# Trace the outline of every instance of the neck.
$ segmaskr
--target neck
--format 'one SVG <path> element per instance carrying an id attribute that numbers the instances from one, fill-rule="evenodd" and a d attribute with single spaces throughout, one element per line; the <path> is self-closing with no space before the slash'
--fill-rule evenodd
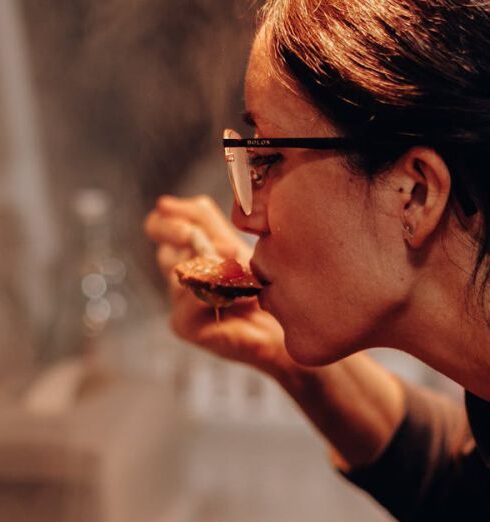
<path id="1" fill-rule="evenodd" d="M 398 330 L 397 339 L 403 339 L 403 346 L 395 346 L 418 358 L 433 368 L 457 382 L 465 388 L 481 398 L 490 401 L 490 327 L 486 321 L 484 311 L 465 289 L 465 284 L 450 284 L 450 280 L 444 278 L 438 283 L 418 289 L 412 303 L 409 306 L 410 310 L 403 320 L 403 324 L 399 325 L 403 331 Z"/>

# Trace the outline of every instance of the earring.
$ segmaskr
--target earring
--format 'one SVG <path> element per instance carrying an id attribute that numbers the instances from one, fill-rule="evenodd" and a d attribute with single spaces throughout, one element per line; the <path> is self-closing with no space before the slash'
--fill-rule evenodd
<path id="1" fill-rule="evenodd" d="M 414 229 L 413 228 L 409 223 L 405 223 L 403 229 L 404 232 L 407 238 L 409 239 L 413 238 L 414 233 Z"/>

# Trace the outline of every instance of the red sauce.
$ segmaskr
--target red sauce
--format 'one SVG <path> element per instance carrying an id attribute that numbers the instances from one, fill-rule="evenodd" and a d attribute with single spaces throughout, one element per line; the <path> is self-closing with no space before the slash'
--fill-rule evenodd
<path id="1" fill-rule="evenodd" d="M 225 279 L 230 279 L 228 280 L 239 278 L 245 275 L 244 271 L 241 265 L 234 259 L 227 259 L 221 263 L 218 268 L 220 275 Z"/>

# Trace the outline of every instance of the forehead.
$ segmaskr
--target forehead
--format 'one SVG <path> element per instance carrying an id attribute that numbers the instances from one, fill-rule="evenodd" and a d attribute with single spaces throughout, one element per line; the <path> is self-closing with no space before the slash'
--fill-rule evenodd
<path id="1" fill-rule="evenodd" d="M 257 126 L 257 130 L 261 135 L 289 137 L 327 136 L 332 134 L 333 127 L 317 109 L 309 103 L 299 89 L 291 82 L 283 82 L 274 71 L 264 35 L 261 30 L 256 37 L 251 51 L 245 84 L 245 101 L 247 111 L 251 113 Z"/>

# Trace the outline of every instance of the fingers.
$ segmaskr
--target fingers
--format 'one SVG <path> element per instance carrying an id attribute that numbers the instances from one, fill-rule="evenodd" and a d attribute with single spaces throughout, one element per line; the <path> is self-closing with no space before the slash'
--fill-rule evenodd
<path id="1" fill-rule="evenodd" d="M 156 208 L 148 217 L 146 223 L 146 233 L 155 241 L 172 241 L 171 235 L 176 234 L 176 241 L 188 245 L 195 230 L 192 226 L 196 226 L 203 231 L 219 254 L 224 257 L 238 257 L 246 262 L 251 256 L 251 247 L 242 240 L 235 229 L 215 202 L 207 196 L 198 196 L 190 198 L 179 198 L 164 194 L 157 202 Z M 168 220 L 173 220 L 168 222 L 168 229 L 164 230 Z M 209 252 L 204 252 L 204 255 L 209 255 Z"/>
<path id="2" fill-rule="evenodd" d="M 202 228 L 212 241 L 217 241 L 223 243 L 238 240 L 236 232 L 231 225 L 215 202 L 207 196 L 198 196 L 191 198 L 177 198 L 170 196 L 162 196 L 157 203 L 157 209 L 163 217 L 170 215 L 184 219 Z"/>
<path id="3" fill-rule="evenodd" d="M 145 224 L 145 230 L 148 236 L 154 241 L 158 243 L 168 243 L 177 248 L 191 248 L 196 234 L 196 225 L 184 219 L 173 217 L 162 217 L 157 211 L 153 211 L 148 217 Z"/>
<path id="4" fill-rule="evenodd" d="M 209 328 L 213 333 L 214 340 L 216 343 L 216 333 L 219 328 L 221 337 L 225 336 L 232 322 L 240 321 L 242 317 L 257 307 L 257 303 L 255 299 L 244 299 L 234 303 L 230 308 L 220 308 L 220 315 L 221 319 L 219 323 L 216 320 L 215 310 L 207 304 L 197 299 L 192 292 L 187 290 L 174 304 L 170 318 L 170 323 L 173 330 L 179 336 L 196 343 L 201 344 L 206 344 L 206 332 Z M 230 349 L 233 342 L 230 337 L 224 344 Z"/>
<path id="5" fill-rule="evenodd" d="M 194 254 L 190 248 L 177 248 L 170 244 L 164 243 L 157 248 L 157 262 L 160 270 L 165 277 L 169 277 L 172 272 L 175 265 L 192 258 Z"/>
<path id="6" fill-rule="evenodd" d="M 163 244 L 167 243 L 178 249 L 188 249 L 192 250 L 194 255 L 199 255 L 212 256 L 218 254 L 224 257 L 235 257 L 237 253 L 237 249 L 236 245 L 222 239 L 211 240 L 205 232 L 200 227 L 185 219 L 179 217 L 163 216 L 156 210 L 150 213 L 145 222 L 145 231 L 148 237 L 157 243 Z"/>
<path id="7" fill-rule="evenodd" d="M 179 336 L 188 340 L 196 340 L 193 339 L 204 325 L 214 321 L 214 312 L 213 308 L 197 299 L 190 290 L 185 289 L 180 295 L 178 301 L 174 301 L 174 305 L 170 317 L 170 323 L 173 331 Z"/>

